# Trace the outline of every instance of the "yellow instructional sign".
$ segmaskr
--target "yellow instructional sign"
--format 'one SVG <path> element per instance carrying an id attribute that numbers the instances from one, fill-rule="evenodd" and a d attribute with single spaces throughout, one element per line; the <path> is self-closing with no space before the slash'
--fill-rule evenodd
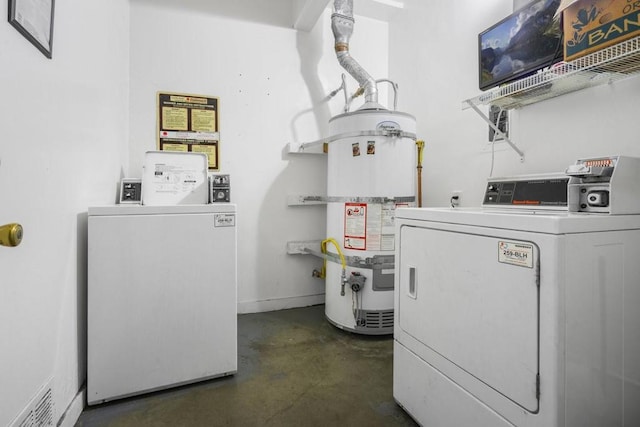
<path id="1" fill-rule="evenodd" d="M 162 151 L 198 152 L 207 154 L 209 170 L 219 170 L 219 103 L 218 98 L 200 95 L 165 93 L 157 92 L 157 113 L 158 133 L 157 148 Z"/>

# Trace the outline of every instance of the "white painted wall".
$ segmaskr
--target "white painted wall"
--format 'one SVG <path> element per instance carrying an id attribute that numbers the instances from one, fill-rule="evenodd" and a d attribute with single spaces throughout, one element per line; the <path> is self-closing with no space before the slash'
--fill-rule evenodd
<path id="1" fill-rule="evenodd" d="M 86 212 L 89 205 L 111 203 L 115 200 L 116 184 L 122 170 L 127 168 L 128 118 L 128 55 L 129 7 L 128 0 L 56 1 L 53 58 L 48 60 L 6 21 L 0 27 L 0 93 L 0 125 L 3 133 L 0 142 L 0 224 L 19 221 L 24 227 L 24 240 L 17 248 L 0 247 L 0 426 L 8 425 L 24 408 L 49 378 L 53 378 L 54 423 L 58 420 L 77 394 L 85 379 L 86 291 Z M 7 17 L 7 2 L 2 2 L 1 15 Z"/>
<path id="2" fill-rule="evenodd" d="M 292 142 L 310 142 L 326 135 L 329 118 L 341 112 L 344 100 L 341 93 L 328 103 L 325 96 L 340 85 L 342 71 L 333 52 L 334 42 L 330 27 L 330 10 L 326 13 L 310 33 L 298 32 L 286 25 L 291 12 L 291 2 L 275 2 L 258 17 L 253 9 L 261 2 L 191 1 L 188 8 L 171 1 L 131 0 L 131 115 L 130 176 L 140 177 L 145 152 L 156 148 L 156 92 L 163 91 L 216 96 L 220 98 L 220 154 L 221 172 L 230 173 L 232 201 L 238 205 L 238 299 L 240 312 L 264 311 L 324 302 L 324 281 L 311 277 L 312 270 L 321 268 L 321 261 L 316 257 L 286 255 L 286 241 L 325 239 L 325 206 L 287 207 L 287 195 L 326 195 L 326 159 L 324 155 L 288 154 L 286 144 Z M 356 28 L 351 44 L 351 53 L 375 78 L 388 77 L 388 23 L 357 17 Z M 352 92 L 358 87 L 349 75 L 349 87 Z M 244 16 L 244 20 L 230 19 L 227 15 Z"/>
<path id="3" fill-rule="evenodd" d="M 86 211 L 88 206 L 113 203 L 119 178 L 140 175 L 144 151 L 155 149 L 155 94 L 160 90 L 220 96 L 221 103 L 221 167 L 232 176 L 232 196 L 239 209 L 239 310 L 244 312 L 276 309 L 323 301 L 324 284 L 310 277 L 319 260 L 285 254 L 286 241 L 324 238 L 324 206 L 286 207 L 288 194 L 325 194 L 325 157 L 286 153 L 287 142 L 307 142 L 327 135 L 327 120 L 342 110 L 341 95 L 328 102 L 324 96 L 339 85 L 342 71 L 334 58 L 328 12 L 310 33 L 299 33 L 287 27 L 291 20 L 290 1 L 120 0 L 69 1 L 57 3 L 53 60 L 46 59 L 7 23 L 0 27 L 1 110 L 3 137 L 0 143 L 0 224 L 17 220 L 25 226 L 25 240 L 18 248 L 0 248 L 0 335 L 2 342 L 0 373 L 0 425 L 7 425 L 52 376 L 56 417 L 60 417 L 80 388 L 85 374 Z M 400 84 L 399 109 L 417 116 L 419 136 L 426 140 L 424 179 L 425 201 L 428 206 L 446 205 L 452 190 L 463 190 L 462 206 L 478 206 L 491 162 L 486 125 L 473 111 L 461 109 L 461 100 L 477 95 L 477 34 L 512 11 L 512 0 L 405 1 L 405 8 L 390 25 L 358 16 L 350 51 L 375 78 L 390 77 Z M 640 155 L 636 115 L 640 81 L 639 77 L 553 99 L 514 112 L 511 136 L 526 153 L 525 163 L 502 143 L 497 149 L 494 175 L 562 170 L 577 157 L 617 154 Z"/>
<path id="4" fill-rule="evenodd" d="M 486 123 L 472 109 L 462 110 L 462 101 L 479 95 L 477 68 L 477 35 L 513 11 L 512 0 L 462 0 L 453 2 L 442 0 L 405 0 L 405 10 L 390 25 L 390 75 L 404 88 L 399 108 L 417 116 L 418 135 L 426 141 L 423 176 L 424 206 L 447 206 L 452 190 L 463 190 L 461 206 L 480 206 L 484 185 L 491 169 L 491 154 Z M 521 163 L 516 153 L 501 142 L 496 145 L 494 176 L 563 171 L 578 158 L 620 154 L 640 157 L 640 122 L 637 118 L 640 78 L 636 76 L 618 83 L 584 90 L 512 111 L 511 138 L 525 153 L 525 161 Z"/>

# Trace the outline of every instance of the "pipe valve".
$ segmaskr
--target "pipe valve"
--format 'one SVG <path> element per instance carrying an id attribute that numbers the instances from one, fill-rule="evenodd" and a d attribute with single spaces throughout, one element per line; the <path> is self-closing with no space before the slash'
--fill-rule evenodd
<path id="1" fill-rule="evenodd" d="M 341 278 L 341 291 L 340 295 L 343 296 L 345 295 L 345 285 L 346 285 L 348 281 L 346 277 L 346 272 L 344 268 L 342 269 Z"/>

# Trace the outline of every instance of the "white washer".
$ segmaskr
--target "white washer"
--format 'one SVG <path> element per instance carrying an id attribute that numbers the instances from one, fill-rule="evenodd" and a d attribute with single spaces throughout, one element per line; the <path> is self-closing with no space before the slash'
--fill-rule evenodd
<path id="1" fill-rule="evenodd" d="M 144 206 L 124 205 L 88 208 L 88 341 L 87 400 L 89 405 L 234 373 L 237 369 L 236 205 L 216 203 L 207 205 Z"/>
<path id="2" fill-rule="evenodd" d="M 396 214 L 397 245 L 394 345 L 394 398 L 420 423 L 428 427 L 449 426 L 640 426 L 640 215 L 612 215 L 572 213 L 557 211 L 465 209 L 428 209 L 402 208 Z"/>

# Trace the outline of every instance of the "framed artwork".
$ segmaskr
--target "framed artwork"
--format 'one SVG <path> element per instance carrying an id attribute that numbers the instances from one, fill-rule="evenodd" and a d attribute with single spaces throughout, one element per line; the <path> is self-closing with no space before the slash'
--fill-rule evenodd
<path id="1" fill-rule="evenodd" d="M 55 0 L 9 0 L 8 15 L 9 23 L 14 27 L 28 40 L 48 58 L 52 59 L 53 34 L 54 12 L 54 6 Z"/>

